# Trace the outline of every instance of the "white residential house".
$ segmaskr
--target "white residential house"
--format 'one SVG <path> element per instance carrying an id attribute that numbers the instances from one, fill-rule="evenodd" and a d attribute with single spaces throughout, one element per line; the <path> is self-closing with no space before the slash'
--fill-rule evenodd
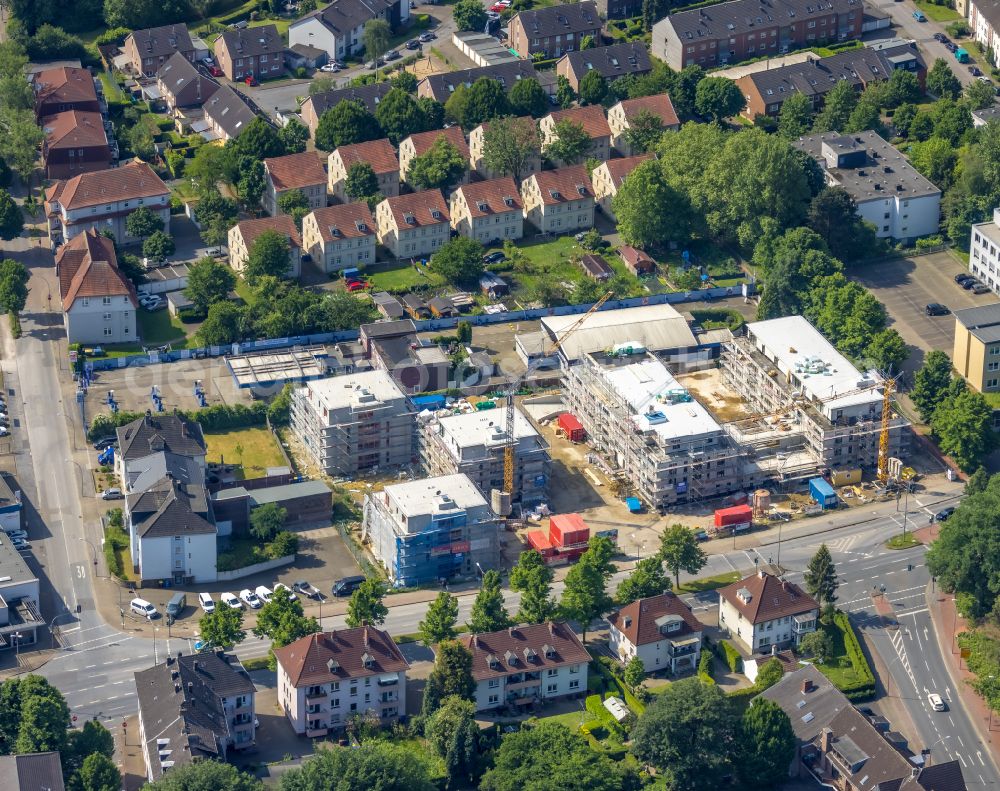
<path id="1" fill-rule="evenodd" d="M 361 202 L 326 207 L 317 209 L 304 217 L 302 225 L 302 247 L 325 272 L 335 272 L 346 268 L 362 266 L 373 263 L 376 255 L 376 230 L 375 221 L 367 204 Z"/>
<path id="2" fill-rule="evenodd" d="M 450 203 L 451 227 L 460 234 L 488 246 L 508 239 L 515 240 L 523 237 L 523 205 L 513 178 L 507 176 L 485 181 L 474 182 L 457 188 L 451 195 Z"/>
<path id="3" fill-rule="evenodd" d="M 165 475 L 168 468 L 155 459 L 166 453 L 191 459 L 203 477 L 206 466 L 206 445 L 200 424 L 176 414 L 153 414 L 149 412 L 144 416 L 116 429 L 118 449 L 115 455 L 115 471 L 124 493 L 133 492 L 135 484 L 144 476 L 149 476 L 151 469 L 162 470 L 162 474 L 147 482 L 152 483 Z M 191 476 L 193 481 L 196 473 Z"/>
<path id="4" fill-rule="evenodd" d="M 731 638 L 750 654 L 766 654 L 771 652 L 773 646 L 780 648 L 799 644 L 805 635 L 816 630 L 819 613 L 819 603 L 795 585 L 761 570 L 753 575 L 719 590 L 719 629 L 728 632 Z"/>
<path id="5" fill-rule="evenodd" d="M 474 700 L 477 712 L 512 706 L 516 707 L 529 706 L 567 697 L 586 695 L 587 675 L 590 656 L 571 627 L 566 622 L 551 622 L 517 626 L 497 632 L 460 636 L 459 641 L 473 654 L 472 674 L 476 684 Z"/>
<path id="6" fill-rule="evenodd" d="M 364 24 L 370 20 L 377 18 L 388 21 L 394 30 L 408 23 L 410 16 L 410 5 L 408 0 L 335 0 L 331 4 L 305 15 L 291 24 L 288 31 L 289 45 L 304 44 L 326 51 L 331 59 L 339 59 L 362 53 L 364 48 Z"/>
<path id="7" fill-rule="evenodd" d="M 549 171 L 541 171 L 530 176 L 521 183 L 521 195 L 525 219 L 541 233 L 563 234 L 578 230 L 587 230 L 594 227 L 595 198 L 590 178 L 584 165 L 576 165 Z"/>
<path id="8" fill-rule="evenodd" d="M 375 217 L 379 243 L 389 249 L 397 259 L 408 259 L 429 257 L 449 240 L 451 227 L 448 207 L 441 190 L 435 189 L 387 198 L 376 206 Z"/>
<path id="9" fill-rule="evenodd" d="M 289 248 L 289 269 L 287 274 L 288 278 L 297 278 L 301 272 L 301 263 L 302 241 L 291 215 L 279 215 L 274 217 L 267 217 L 245 220 L 232 227 L 228 233 L 228 246 L 230 267 L 238 274 L 242 274 L 254 244 L 260 235 L 267 231 L 273 231 L 286 238 Z"/>
<path id="10" fill-rule="evenodd" d="M 352 718 L 372 713 L 384 724 L 389 724 L 406 715 L 406 675 L 409 665 L 388 632 L 368 626 L 308 635 L 274 651 L 277 662 L 278 704 L 288 719 L 295 733 L 311 738 L 342 730 Z"/>
<path id="11" fill-rule="evenodd" d="M 609 648 L 624 665 L 638 655 L 647 673 L 665 670 L 675 675 L 696 670 L 701 652 L 703 626 L 693 614 L 689 606 L 671 591 L 659 595 L 638 600 L 609 615 Z"/>

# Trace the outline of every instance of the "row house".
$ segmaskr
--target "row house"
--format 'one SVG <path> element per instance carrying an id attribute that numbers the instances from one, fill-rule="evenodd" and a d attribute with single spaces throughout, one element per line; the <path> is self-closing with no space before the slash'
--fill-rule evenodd
<path id="1" fill-rule="evenodd" d="M 600 105 L 590 105 L 583 107 L 577 107 L 564 110 L 554 111 L 540 120 L 539 127 L 541 133 L 543 150 L 551 143 L 558 139 L 557 124 L 566 121 L 579 125 L 591 140 L 591 146 L 585 157 L 603 161 L 610 158 L 611 138 L 611 131 L 603 109 Z"/>
<path id="2" fill-rule="evenodd" d="M 540 149 L 526 158 L 519 173 L 503 173 L 495 171 L 486 164 L 484 154 L 486 134 L 490 125 L 488 121 L 472 129 L 469 136 L 470 165 L 483 179 L 493 179 L 502 176 L 511 176 L 518 180 L 522 180 L 531 174 L 540 171 L 542 166 L 542 160 Z M 511 122 L 519 127 L 517 131 L 527 135 L 531 134 L 538 135 L 537 125 L 534 119 L 529 116 L 514 118 Z"/>
<path id="3" fill-rule="evenodd" d="M 242 274 L 254 244 L 260 235 L 268 231 L 277 233 L 286 239 L 289 247 L 289 268 L 287 276 L 291 278 L 298 278 L 301 272 L 301 260 L 302 240 L 291 215 L 279 215 L 241 221 L 228 231 L 229 264 L 237 274 Z"/>
<path id="4" fill-rule="evenodd" d="M 376 225 L 372 214 L 366 202 L 356 202 L 317 209 L 304 217 L 302 225 L 302 240 L 303 248 L 323 272 L 332 273 L 351 267 L 359 267 L 374 263 L 376 255 Z"/>
<path id="5" fill-rule="evenodd" d="M 113 157 L 101 113 L 70 110 L 43 119 L 42 126 L 44 137 L 42 145 L 42 156 L 47 179 L 66 179 L 80 173 L 110 169 Z"/>
<path id="6" fill-rule="evenodd" d="M 561 4 L 533 10 L 519 12 L 509 21 L 509 46 L 519 57 L 531 61 L 537 52 L 544 58 L 557 58 L 568 52 L 581 49 L 581 40 L 590 35 L 597 43 L 601 41 L 601 32 L 602 23 L 597 6 L 592 0 L 584 0 L 584 2 Z"/>
<path id="7" fill-rule="evenodd" d="M 508 239 L 515 240 L 523 237 L 523 206 L 514 179 L 508 176 L 459 186 L 451 196 L 450 203 L 451 227 L 460 234 L 488 246 L 499 244 Z"/>
<path id="8" fill-rule="evenodd" d="M 327 175 L 321 158 L 314 150 L 278 157 L 264 159 L 266 186 L 263 198 L 264 209 L 274 216 L 280 214 L 279 199 L 291 190 L 299 190 L 307 200 L 311 209 L 317 209 L 327 205 Z"/>
<path id="9" fill-rule="evenodd" d="M 356 86 L 325 91 L 309 95 L 301 105 L 300 116 L 314 138 L 319 121 L 323 114 L 341 102 L 348 101 L 358 101 L 369 113 L 374 114 L 380 101 L 392 89 L 392 84 L 389 80 L 370 85 Z"/>
<path id="10" fill-rule="evenodd" d="M 640 164 L 645 161 L 653 158 L 653 154 L 647 153 L 631 157 L 613 159 L 603 162 L 592 171 L 591 176 L 595 199 L 602 212 L 611 220 L 615 222 L 615 217 L 612 207 L 612 201 L 627 176 Z"/>
<path id="11" fill-rule="evenodd" d="M 521 194 L 524 216 L 540 233 L 563 234 L 579 230 L 587 230 L 594 227 L 595 197 L 585 165 L 576 165 L 551 171 L 541 171 L 522 181 Z"/>
<path id="12" fill-rule="evenodd" d="M 378 181 L 379 193 L 385 197 L 393 197 L 399 195 L 400 181 L 399 162 L 394 148 L 387 138 L 337 147 L 328 157 L 328 191 L 343 203 L 351 200 L 346 192 L 347 176 L 352 166 L 359 163 L 367 163 L 371 166 Z"/>
<path id="13" fill-rule="evenodd" d="M 470 150 L 460 126 L 453 126 L 449 128 L 413 134 L 401 141 L 398 152 L 400 176 L 402 181 L 408 183 L 408 173 L 413 160 L 428 153 L 440 138 L 444 138 L 459 151 L 466 163 L 466 170 L 460 183 L 465 185 L 469 180 L 469 170 Z"/>
<path id="14" fill-rule="evenodd" d="M 175 53 L 163 65 L 157 73 L 157 87 L 170 113 L 175 113 L 179 108 L 200 107 L 220 88 L 219 84 L 204 74 L 180 53 Z"/>
<path id="15" fill-rule="evenodd" d="M 285 45 L 275 25 L 269 24 L 258 27 L 230 30 L 224 31 L 214 44 L 214 52 L 220 68 L 227 79 L 234 81 L 241 81 L 250 78 L 260 81 L 280 76 L 283 72 Z"/>
<path id="16" fill-rule="evenodd" d="M 101 112 L 101 103 L 98 97 L 94 79 L 88 69 L 62 66 L 37 72 L 31 76 L 31 83 L 35 96 L 35 108 L 36 120 L 71 110 L 96 113 Z"/>
<path id="17" fill-rule="evenodd" d="M 176 53 L 180 53 L 184 58 L 193 63 L 196 55 L 196 50 L 186 24 L 172 24 L 163 26 L 134 31 L 126 37 L 123 48 L 133 75 L 150 78 L 154 77 L 165 62 Z"/>
<path id="18" fill-rule="evenodd" d="M 430 75 L 421 80 L 417 86 L 417 97 L 422 98 L 430 98 L 443 104 L 448 100 L 458 87 L 463 86 L 467 88 L 483 77 L 498 81 L 508 93 L 520 81 L 526 79 L 539 79 L 539 75 L 532 62 L 524 60 L 514 60 L 504 63 L 499 63 L 483 67 L 476 67 Z"/>
<path id="19" fill-rule="evenodd" d="M 110 230 L 121 246 L 136 243 L 142 240 L 128 234 L 125 225 L 126 216 L 141 207 L 147 208 L 162 220 L 165 232 L 170 233 L 170 190 L 147 163 L 135 161 L 117 168 L 80 174 L 64 181 L 57 181 L 45 190 L 45 202 L 49 239 L 54 244 L 60 244 L 89 229 Z"/>
<path id="20" fill-rule="evenodd" d="M 203 104 L 205 133 L 212 139 L 216 139 L 226 142 L 239 136 L 257 116 L 240 95 L 230 87 L 223 85 Z"/>
<path id="21" fill-rule="evenodd" d="M 566 78 L 574 91 L 579 91 L 580 82 L 590 71 L 596 71 L 608 83 L 627 75 L 640 76 L 650 73 L 652 66 L 647 48 L 641 41 L 632 41 L 568 52 L 556 63 L 556 73 Z"/>
<path id="22" fill-rule="evenodd" d="M 375 213 L 378 242 L 387 248 L 398 259 L 428 258 L 450 240 L 450 216 L 447 204 L 441 190 L 435 189 L 387 198 L 377 205 Z"/>
<path id="23" fill-rule="evenodd" d="M 638 153 L 628 139 L 628 133 L 640 119 L 651 117 L 657 119 L 665 131 L 677 131 L 680 127 L 680 122 L 669 95 L 664 93 L 651 96 L 623 100 L 610 107 L 607 118 L 611 136 L 611 143 L 615 151 L 625 157 Z"/>

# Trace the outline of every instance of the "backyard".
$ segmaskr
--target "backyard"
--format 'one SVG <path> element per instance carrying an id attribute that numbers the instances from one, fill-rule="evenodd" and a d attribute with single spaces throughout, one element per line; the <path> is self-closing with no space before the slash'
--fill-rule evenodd
<path id="1" fill-rule="evenodd" d="M 185 325 L 177 318 L 171 315 L 168 309 L 151 311 L 141 308 L 137 312 L 138 327 L 142 342 L 148 346 L 155 346 L 170 344 L 173 348 L 180 349 L 187 347 L 190 339 L 189 334 L 193 335 L 193 330 Z"/>
<path id="2" fill-rule="evenodd" d="M 371 286 L 371 291 L 385 291 L 396 294 L 402 294 L 414 289 L 427 287 L 436 288 L 444 286 L 445 282 L 440 276 L 431 272 L 427 267 L 401 261 L 397 263 L 380 264 L 366 270 Z"/>
<path id="3" fill-rule="evenodd" d="M 219 433 L 206 433 L 205 438 L 207 445 L 207 461 L 237 465 L 236 476 L 241 479 L 263 476 L 268 467 L 286 466 L 285 459 L 274 437 L 267 428 L 245 428 Z"/>

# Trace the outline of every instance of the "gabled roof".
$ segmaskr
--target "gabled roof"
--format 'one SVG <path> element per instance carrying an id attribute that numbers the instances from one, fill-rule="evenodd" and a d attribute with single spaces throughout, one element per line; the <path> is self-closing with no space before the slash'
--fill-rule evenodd
<path id="1" fill-rule="evenodd" d="M 447 204 L 440 189 L 435 189 L 386 198 L 379 206 L 386 205 L 391 213 L 393 220 L 397 229 L 403 229 L 422 226 L 428 226 L 451 222 Z"/>
<path id="2" fill-rule="evenodd" d="M 550 114 L 553 124 L 566 120 L 571 121 L 582 126 L 585 133 L 592 139 L 604 136 L 610 136 L 611 132 L 603 108 L 599 105 L 590 105 L 586 106 L 555 111 Z"/>
<path id="3" fill-rule="evenodd" d="M 307 14 L 292 24 L 297 25 L 306 19 L 316 19 L 335 35 L 341 36 L 348 35 L 354 30 L 366 22 L 386 13 L 393 6 L 393 0 L 335 0 L 327 6 Z"/>
<path id="4" fill-rule="evenodd" d="M 237 137 L 256 117 L 255 113 L 237 93 L 227 86 L 220 86 L 203 106 L 205 114 L 210 118 L 232 138 Z"/>
<path id="5" fill-rule="evenodd" d="M 162 90 L 172 96 L 175 104 L 179 107 L 201 105 L 219 89 L 219 84 L 203 74 L 185 57 L 179 53 L 174 53 L 160 68 L 157 74 L 157 79 L 162 85 Z"/>
<path id="6" fill-rule="evenodd" d="M 396 173 L 399 169 L 399 164 L 396 152 L 388 138 L 386 138 L 338 147 L 334 153 L 339 156 L 343 164 L 345 172 L 350 170 L 351 166 L 359 162 L 366 162 L 371 165 L 376 175 Z"/>
<path id="7" fill-rule="evenodd" d="M 783 0 L 779 3 L 773 3 L 766 0 L 733 0 L 706 8 L 699 8 L 668 15 L 656 24 L 671 26 L 682 44 L 689 42 L 732 37 L 764 28 L 804 24 L 809 20 L 836 14 L 846 14 L 852 11 L 861 15 L 863 9 L 862 0 Z"/>
<path id="8" fill-rule="evenodd" d="M 62 66 L 37 72 L 33 77 L 34 87 L 36 94 L 36 104 L 47 102 L 74 103 L 78 102 L 97 101 L 97 94 L 92 75 L 87 69 Z"/>
<path id="9" fill-rule="evenodd" d="M 523 205 L 517 187 L 512 177 L 508 176 L 479 182 L 474 182 L 458 187 L 457 192 L 463 195 L 468 206 L 470 216 L 474 218 L 518 211 L 522 211 Z"/>
<path id="10" fill-rule="evenodd" d="M 15 755 L 0 756 L 0 787 L 7 791 L 64 791 L 65 788 L 59 752 L 44 752 Z"/>
<path id="11" fill-rule="evenodd" d="M 304 104 L 311 104 L 317 118 L 322 116 L 325 111 L 331 109 L 342 101 L 360 101 L 370 113 L 374 114 L 379 102 L 392 88 L 391 82 L 385 81 L 376 84 L 331 90 L 311 95 L 306 99 Z"/>
<path id="12" fill-rule="evenodd" d="M 305 151 L 303 152 L 277 157 L 264 159 L 264 166 L 271 179 L 276 190 L 281 191 L 317 185 L 325 185 L 327 180 L 323 165 L 323 161 L 315 151 Z"/>
<path id="13" fill-rule="evenodd" d="M 482 634 L 460 636 L 459 641 L 473 654 L 472 675 L 476 682 L 517 672 L 539 672 L 544 669 L 587 663 L 592 659 L 573 629 L 566 622 L 551 622 L 547 623 L 517 626 L 504 630 Z"/>
<path id="14" fill-rule="evenodd" d="M 83 173 L 65 181 L 56 182 L 46 192 L 47 201 L 57 200 L 64 209 L 72 210 L 121 201 L 169 195 L 169 189 L 146 162 L 134 161 L 128 164 L 107 170 Z"/>
<path id="15" fill-rule="evenodd" d="M 813 665 L 804 665 L 800 669 L 786 674 L 775 684 L 760 695 L 780 706 L 789 717 L 793 729 L 797 738 L 804 743 L 814 740 L 840 711 L 851 706 L 850 701 Z"/>
<path id="16" fill-rule="evenodd" d="M 623 100 L 619 103 L 624 113 L 625 118 L 630 121 L 634 119 L 642 112 L 647 112 L 659 118 L 662 122 L 664 127 L 676 127 L 681 124 L 668 94 L 658 94 L 656 95 Z"/>
<path id="17" fill-rule="evenodd" d="M 635 646 L 650 644 L 666 639 L 672 639 L 701 632 L 704 627 L 693 614 L 689 606 L 673 593 L 668 591 L 657 596 L 640 599 L 607 616 L 608 622 L 617 629 Z M 657 622 L 666 616 L 675 616 L 681 624 L 680 628 L 668 633 L 661 632 L 661 624 Z"/>
<path id="18" fill-rule="evenodd" d="M 645 74 L 651 71 L 652 67 L 647 47 L 641 42 L 623 42 L 606 46 L 572 51 L 563 56 L 573 73 L 580 79 L 589 71 L 596 71 L 607 80 L 612 80 L 627 74 Z"/>
<path id="19" fill-rule="evenodd" d="M 645 161 L 653 158 L 652 153 L 643 153 L 636 156 L 612 159 L 603 163 L 599 167 L 606 168 L 616 191 L 628 175 L 640 164 Z"/>
<path id="20" fill-rule="evenodd" d="M 43 118 L 42 124 L 46 139 L 46 146 L 49 151 L 67 148 L 78 148 L 108 146 L 108 140 L 104 129 L 102 115 L 97 112 L 70 110 Z"/>
<path id="21" fill-rule="evenodd" d="M 624 245 L 617 250 L 624 262 L 634 267 L 641 263 L 655 266 L 655 261 L 644 250 L 630 246 Z"/>
<path id="22" fill-rule="evenodd" d="M 161 481 L 142 492 L 128 496 L 128 509 L 135 532 L 139 536 L 145 538 L 185 536 L 209 534 L 216 535 L 216 526 L 207 520 L 208 502 L 205 487 L 198 484 L 185 484 L 165 476 Z"/>
<path id="23" fill-rule="evenodd" d="M 544 205 L 556 205 L 570 201 L 579 200 L 588 198 L 593 199 L 594 194 L 589 175 L 584 165 L 573 165 L 549 171 L 542 171 L 534 173 L 528 178 L 534 180 L 539 188 Z"/>
<path id="24" fill-rule="evenodd" d="M 195 421 L 190 421 L 178 414 L 160 414 L 154 415 L 147 413 L 146 415 L 118 428 L 116 432 L 120 449 L 119 456 L 125 460 L 144 458 L 152 453 L 167 451 L 181 455 L 195 457 L 205 455 L 206 445 L 200 424 Z"/>
<path id="25" fill-rule="evenodd" d="M 127 296 L 134 308 L 138 306 L 137 295 L 133 284 L 118 267 L 114 246 L 110 239 L 100 235 L 92 227 L 82 232 L 61 247 L 56 256 L 56 268 L 59 279 L 61 302 L 64 311 L 70 311 L 77 298 L 113 296 Z"/>
<path id="26" fill-rule="evenodd" d="M 265 217 L 240 221 L 234 228 L 238 228 L 248 252 L 258 237 L 266 231 L 274 231 L 288 238 L 292 246 L 301 248 L 302 244 L 300 234 L 291 215 L 279 215 L 274 217 Z"/>
<path id="27" fill-rule="evenodd" d="M 324 242 L 330 242 L 339 241 L 346 238 L 361 238 L 373 235 L 376 231 L 376 224 L 367 203 L 363 202 L 336 205 L 314 210 L 312 214 L 316 221 L 319 232 Z"/>
<path id="28" fill-rule="evenodd" d="M 521 79 L 538 79 L 538 74 L 533 64 L 526 60 L 515 60 L 510 62 L 484 67 L 471 68 L 431 75 L 423 79 L 418 88 L 418 95 L 422 86 L 426 86 L 433 98 L 444 103 L 459 85 L 469 87 L 482 76 L 499 81 L 507 92 Z"/>
<path id="29" fill-rule="evenodd" d="M 469 159 L 470 151 L 464 135 L 460 127 L 454 126 L 446 129 L 436 130 L 414 134 L 402 141 L 401 146 L 408 140 L 411 142 L 416 156 L 421 156 L 429 151 L 439 138 L 443 137 L 456 147 L 465 159 Z"/>
<path id="30" fill-rule="evenodd" d="M 358 627 L 308 635 L 274 651 L 280 670 L 286 673 L 292 686 L 297 687 L 389 673 L 404 672 L 410 667 L 392 638 L 387 632 L 369 626 Z"/>
<path id="31" fill-rule="evenodd" d="M 762 570 L 757 573 L 720 589 L 719 596 L 728 602 L 753 624 L 764 622 L 780 617 L 795 615 L 819 609 L 819 604 L 796 584 L 778 578 Z M 745 600 L 748 592 L 749 600 Z"/>
<path id="32" fill-rule="evenodd" d="M 560 4 L 530 11 L 523 11 L 517 14 L 511 24 L 516 20 L 521 24 L 529 38 L 542 38 L 570 33 L 577 33 L 598 28 L 602 25 L 595 2 L 588 0 L 583 2 Z"/>
<path id="33" fill-rule="evenodd" d="M 267 25 L 224 31 L 216 42 L 215 47 L 225 47 L 232 59 L 284 53 L 285 45 L 274 23 Z"/>
<path id="34" fill-rule="evenodd" d="M 194 45 L 186 25 L 181 23 L 134 31 L 127 37 L 126 42 L 130 39 L 134 41 L 137 51 L 142 59 L 169 56 L 176 52 L 194 51 Z"/>

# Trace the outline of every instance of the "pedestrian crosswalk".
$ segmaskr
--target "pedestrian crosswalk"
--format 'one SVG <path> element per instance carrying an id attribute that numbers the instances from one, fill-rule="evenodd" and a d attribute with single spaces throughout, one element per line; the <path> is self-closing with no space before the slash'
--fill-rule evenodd
<path id="1" fill-rule="evenodd" d="M 900 663 L 914 687 L 915 692 L 920 692 L 912 670 L 910 664 L 904 641 L 904 633 L 908 635 L 908 630 L 901 629 L 897 629 L 889 632 L 889 638 L 893 648 L 899 659 Z"/>

